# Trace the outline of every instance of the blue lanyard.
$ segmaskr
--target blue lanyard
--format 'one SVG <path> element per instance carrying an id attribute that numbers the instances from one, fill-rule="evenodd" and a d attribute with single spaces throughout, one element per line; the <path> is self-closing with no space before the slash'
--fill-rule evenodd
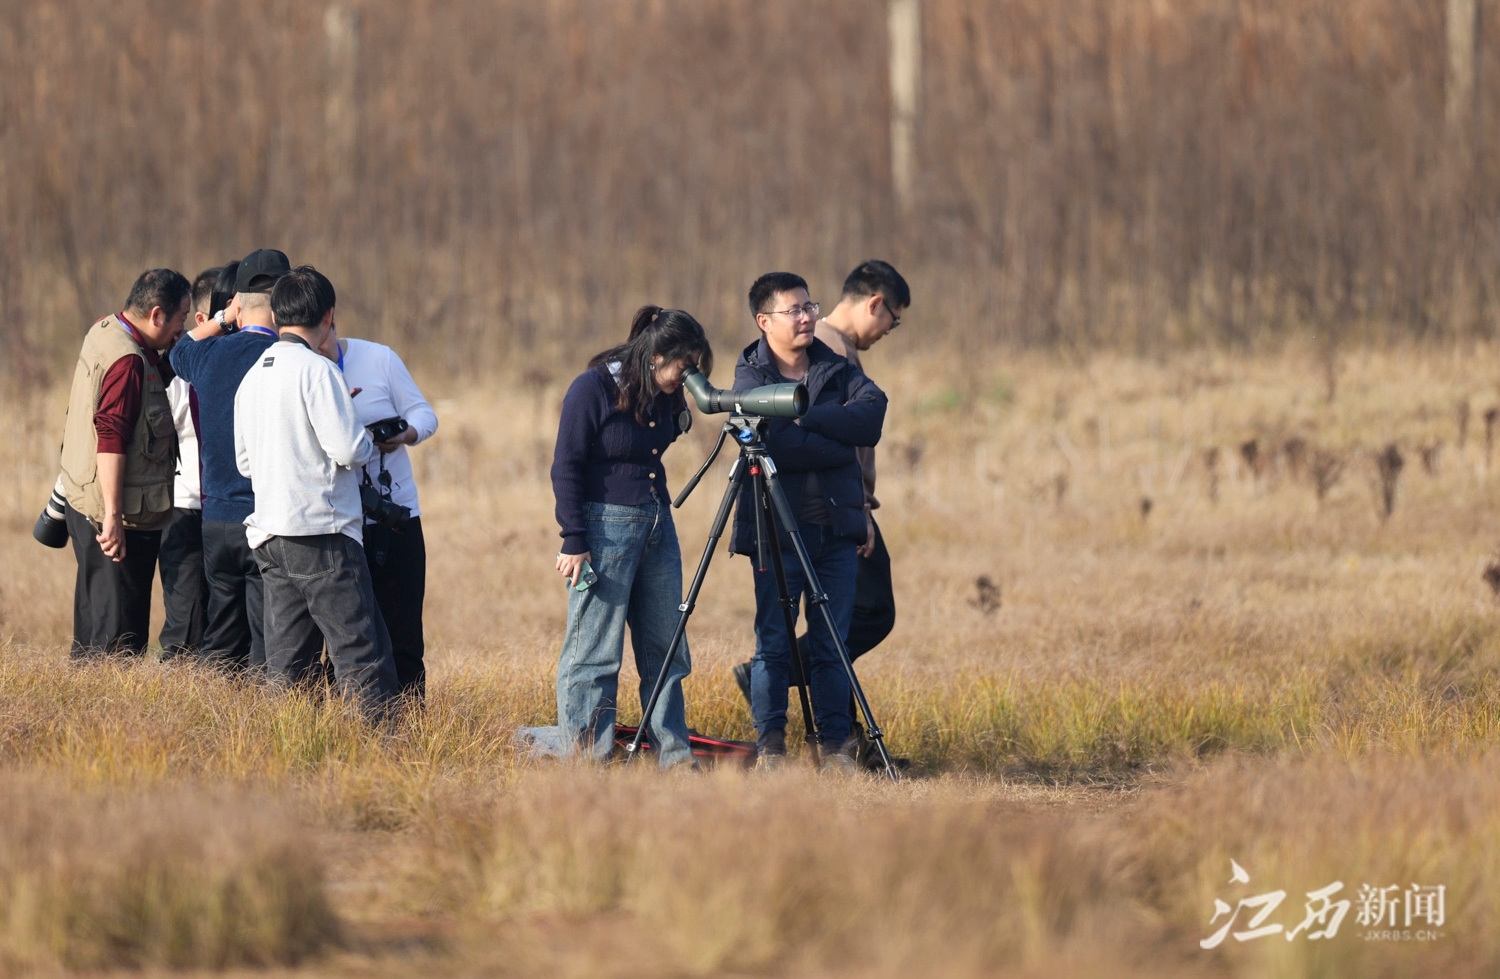
<path id="1" fill-rule="evenodd" d="M 138 346 L 145 346 L 136 330 L 125 318 L 123 313 L 117 313 L 116 317 L 119 324 Z"/>
<path id="2" fill-rule="evenodd" d="M 247 325 L 241 328 L 243 331 L 256 333 L 274 338 L 278 337 L 277 332 L 267 327 L 256 325 Z"/>
<path id="3" fill-rule="evenodd" d="M 344 351 L 341 345 L 336 342 L 336 350 L 338 351 L 337 364 L 339 370 L 342 374 L 344 371 Z"/>

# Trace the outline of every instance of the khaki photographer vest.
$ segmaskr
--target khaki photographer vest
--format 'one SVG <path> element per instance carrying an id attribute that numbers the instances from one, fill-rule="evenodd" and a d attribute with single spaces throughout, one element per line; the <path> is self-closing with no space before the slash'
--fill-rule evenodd
<path id="1" fill-rule="evenodd" d="M 177 436 L 165 384 L 157 367 L 152 366 L 130 334 L 112 315 L 94 324 L 87 334 L 75 368 L 65 424 L 61 463 L 62 481 L 69 506 L 97 523 L 104 517 L 104 503 L 97 476 L 97 434 L 92 420 L 100 402 L 102 383 L 110 367 L 123 356 L 134 355 L 142 359 L 144 370 L 141 410 L 125 452 L 122 509 L 125 525 L 132 529 L 150 530 L 162 528 L 171 520 L 177 453 Z"/>

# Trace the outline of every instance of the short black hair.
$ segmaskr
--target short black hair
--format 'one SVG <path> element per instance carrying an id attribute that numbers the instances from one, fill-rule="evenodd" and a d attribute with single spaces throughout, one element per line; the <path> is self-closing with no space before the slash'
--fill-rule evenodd
<path id="1" fill-rule="evenodd" d="M 172 269 L 158 268 L 141 273 L 133 285 L 123 308 L 140 313 L 148 313 L 154 308 L 159 307 L 170 314 L 175 313 L 184 300 L 190 297 L 193 285 L 180 273 Z"/>
<path id="2" fill-rule="evenodd" d="M 214 267 L 201 271 L 193 281 L 192 286 L 192 305 L 194 309 L 210 314 L 212 313 L 211 304 L 214 285 L 223 267 Z"/>
<path id="3" fill-rule="evenodd" d="M 878 295 L 882 296 L 888 304 L 898 309 L 909 307 L 911 303 L 911 294 L 907 282 L 893 266 L 882 260 L 871 259 L 863 262 L 847 275 L 842 288 L 842 296 L 848 298 L 863 298 Z"/>
<path id="4" fill-rule="evenodd" d="M 778 293 L 789 292 L 799 289 L 808 290 L 807 281 L 800 276 L 789 272 L 769 272 L 757 278 L 749 290 L 748 301 L 752 316 L 769 311 L 767 307 Z"/>
<path id="5" fill-rule="evenodd" d="M 271 307 L 278 328 L 294 327 L 317 328 L 336 303 L 336 293 L 330 281 L 312 266 L 304 264 L 278 278 L 271 293 Z"/>
<path id="6" fill-rule="evenodd" d="M 235 296 L 235 288 L 238 269 L 240 264 L 239 260 L 232 260 L 224 265 L 220 270 L 213 287 L 209 313 L 212 315 L 226 308 Z"/>

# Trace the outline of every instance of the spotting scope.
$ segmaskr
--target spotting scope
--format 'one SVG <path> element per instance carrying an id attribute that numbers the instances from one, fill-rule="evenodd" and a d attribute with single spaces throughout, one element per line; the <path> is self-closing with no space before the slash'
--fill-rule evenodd
<path id="1" fill-rule="evenodd" d="M 808 392 L 804 383 L 786 383 L 767 385 L 745 390 L 725 390 L 714 388 L 697 367 L 688 367 L 683 373 L 683 383 L 702 413 L 709 414 L 726 412 L 777 418 L 800 418 L 808 409 Z"/>

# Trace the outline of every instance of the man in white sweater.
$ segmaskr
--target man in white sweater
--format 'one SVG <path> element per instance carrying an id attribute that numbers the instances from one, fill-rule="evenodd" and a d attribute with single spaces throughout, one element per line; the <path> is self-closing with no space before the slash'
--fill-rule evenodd
<path id="1" fill-rule="evenodd" d="M 248 539 L 263 577 L 267 682 L 287 686 L 315 677 L 324 640 L 341 694 L 373 712 L 381 709 L 398 691 L 389 637 L 376 605 L 371 578 L 362 544 L 363 516 L 356 470 L 378 452 L 359 420 L 344 378 L 334 363 L 316 352 L 332 329 L 336 296 L 331 282 L 309 265 L 281 277 L 273 288 L 271 303 L 280 337 L 241 381 L 234 407 L 237 466 L 255 490 L 255 510 L 245 521 Z"/>

